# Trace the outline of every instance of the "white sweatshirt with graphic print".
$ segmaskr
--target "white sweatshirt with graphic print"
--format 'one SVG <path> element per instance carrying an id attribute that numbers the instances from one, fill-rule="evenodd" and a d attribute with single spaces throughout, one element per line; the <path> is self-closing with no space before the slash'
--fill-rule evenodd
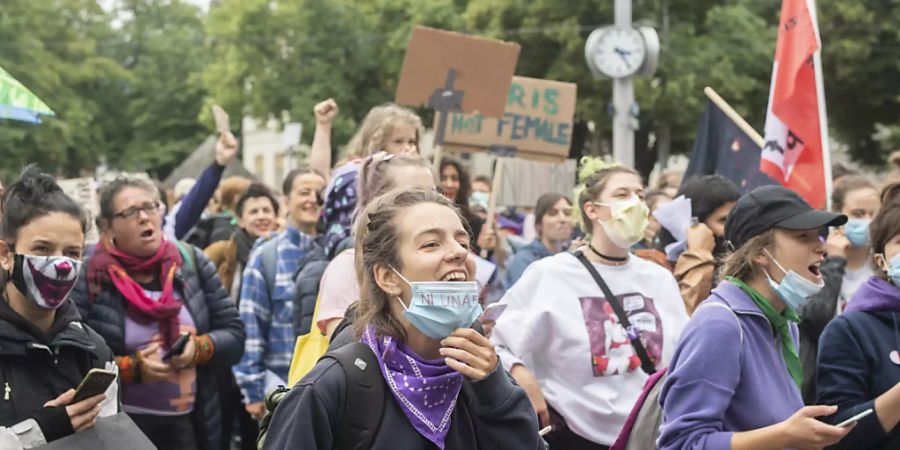
<path id="1" fill-rule="evenodd" d="M 522 364 L 534 374 L 540 384 L 548 404 L 562 415 L 573 432 L 598 444 L 609 445 L 613 443 L 638 397 L 648 376 L 641 369 L 639 359 L 616 315 L 586 268 L 571 253 L 562 253 L 534 262 L 501 300 L 509 305 L 497 321 L 492 337 L 504 367 L 509 370 L 516 364 Z M 676 280 L 668 270 L 632 255 L 622 267 L 593 264 L 626 311 L 632 325 L 640 331 L 642 342 L 658 368 L 666 367 L 673 354 L 680 334 L 688 319 Z"/>

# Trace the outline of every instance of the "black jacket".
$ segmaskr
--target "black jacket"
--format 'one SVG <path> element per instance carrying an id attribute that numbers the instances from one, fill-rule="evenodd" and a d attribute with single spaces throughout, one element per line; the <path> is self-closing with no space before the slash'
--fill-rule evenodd
<path id="1" fill-rule="evenodd" d="M 545 449 L 546 445 L 539 436 L 536 415 L 524 391 L 515 384 L 499 364 L 497 369 L 486 378 L 476 382 L 465 380 L 460 398 L 465 400 L 458 403 L 451 416 L 451 425 L 445 443 L 446 450 L 492 450 L 505 449 L 528 450 Z M 265 449 L 331 450 L 334 445 L 335 434 L 339 428 L 344 406 L 347 378 L 342 368 L 334 359 L 324 359 L 290 391 L 277 407 L 266 438 Z M 409 422 L 392 395 L 389 394 L 383 411 L 372 411 L 372 414 L 383 414 L 380 427 L 374 439 L 371 450 L 433 450 L 437 447 L 418 433 Z"/>
<path id="2" fill-rule="evenodd" d="M 202 450 L 218 449 L 221 436 L 221 409 L 217 385 L 213 376 L 214 371 L 232 366 L 238 362 L 243 353 L 245 335 L 244 326 L 239 317 L 235 304 L 221 283 L 216 268 L 202 252 L 192 248 L 194 265 L 186 262 L 176 275 L 176 288 L 180 293 L 200 335 L 207 334 L 213 340 L 215 352 L 210 364 L 197 367 L 197 390 L 193 419 L 198 444 Z M 85 260 L 83 272 L 71 296 L 85 321 L 102 335 L 116 356 L 125 356 L 125 309 L 126 301 L 111 283 L 101 285 L 101 291 L 91 302 L 89 298 L 86 270 L 90 262 Z"/>
<path id="3" fill-rule="evenodd" d="M 104 369 L 114 358 L 101 336 L 82 323 L 76 307 L 68 300 L 58 309 L 50 331 L 46 334 L 11 308 L 7 302 L 0 300 L 0 394 L 0 426 L 8 427 L 28 419 L 36 419 L 48 442 L 74 433 L 64 407 L 44 408 L 44 403 L 54 399 L 69 389 L 76 388 L 88 372 L 94 368 Z"/>
<path id="4" fill-rule="evenodd" d="M 237 229 L 234 216 L 226 214 L 216 214 L 201 219 L 193 230 L 192 229 L 184 239 L 188 243 L 202 249 L 204 249 L 217 242 L 230 239 L 233 234 Z"/>

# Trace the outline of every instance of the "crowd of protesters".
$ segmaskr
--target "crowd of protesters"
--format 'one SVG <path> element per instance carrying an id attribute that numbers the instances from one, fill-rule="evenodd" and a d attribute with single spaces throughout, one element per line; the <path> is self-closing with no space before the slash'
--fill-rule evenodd
<path id="1" fill-rule="evenodd" d="M 99 418 L 125 413 L 158 449 L 542 449 L 565 450 L 638 449 L 900 449 L 900 181 L 856 173 L 836 173 L 830 211 L 816 210 L 792 190 L 768 185 L 745 192 L 720 175 L 683 179 L 669 170 L 651 187 L 633 168 L 597 158 L 582 159 L 574 192 L 545 192 L 530 209 L 492 211 L 490 176 L 472 177 L 466 160 L 446 155 L 434 163 L 419 156 L 423 122 L 412 110 L 389 103 L 371 109 L 336 164 L 332 163 L 331 126 L 340 110 L 331 98 L 315 106 L 316 127 L 309 164 L 289 172 L 278 189 L 241 177 L 222 178 L 224 167 L 236 157 L 238 142 L 229 132 L 219 135 L 215 161 L 195 180 L 179 181 L 170 207 L 165 193 L 144 178 L 118 177 L 99 188 L 99 216 L 92 218 L 38 167 L 30 166 L 4 190 L 0 204 L 0 383 L 0 448 L 32 448 L 95 427 Z M 75 400 L 77 387 L 93 368 L 115 373 L 117 379 L 101 394 Z M 98 227 L 99 243 L 84 244 L 90 227 Z M 673 210 L 692 221 L 675 225 Z"/>

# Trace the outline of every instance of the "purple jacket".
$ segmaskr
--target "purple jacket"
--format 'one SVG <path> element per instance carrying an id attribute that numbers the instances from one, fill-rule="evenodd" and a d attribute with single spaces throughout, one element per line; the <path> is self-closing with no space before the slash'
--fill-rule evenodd
<path id="1" fill-rule="evenodd" d="M 734 284 L 723 281 L 706 301 L 725 303 L 734 313 L 722 307 L 701 304 L 686 326 L 669 367 L 669 373 L 660 396 L 663 413 L 663 421 L 658 442 L 660 450 L 688 449 L 729 450 L 733 433 L 753 430 L 782 422 L 803 407 L 800 391 L 790 376 L 783 358 L 780 345 L 770 324 L 753 300 Z M 797 346 L 798 336 L 796 324 L 791 324 L 791 333 Z"/>

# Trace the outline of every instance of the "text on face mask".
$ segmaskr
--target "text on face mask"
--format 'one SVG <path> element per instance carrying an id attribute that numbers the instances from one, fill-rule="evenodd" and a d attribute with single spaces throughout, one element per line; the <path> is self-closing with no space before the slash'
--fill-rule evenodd
<path id="1" fill-rule="evenodd" d="M 457 307 L 470 306 L 478 303 L 477 296 L 470 295 L 450 294 L 421 293 L 421 304 L 431 306 Z"/>

